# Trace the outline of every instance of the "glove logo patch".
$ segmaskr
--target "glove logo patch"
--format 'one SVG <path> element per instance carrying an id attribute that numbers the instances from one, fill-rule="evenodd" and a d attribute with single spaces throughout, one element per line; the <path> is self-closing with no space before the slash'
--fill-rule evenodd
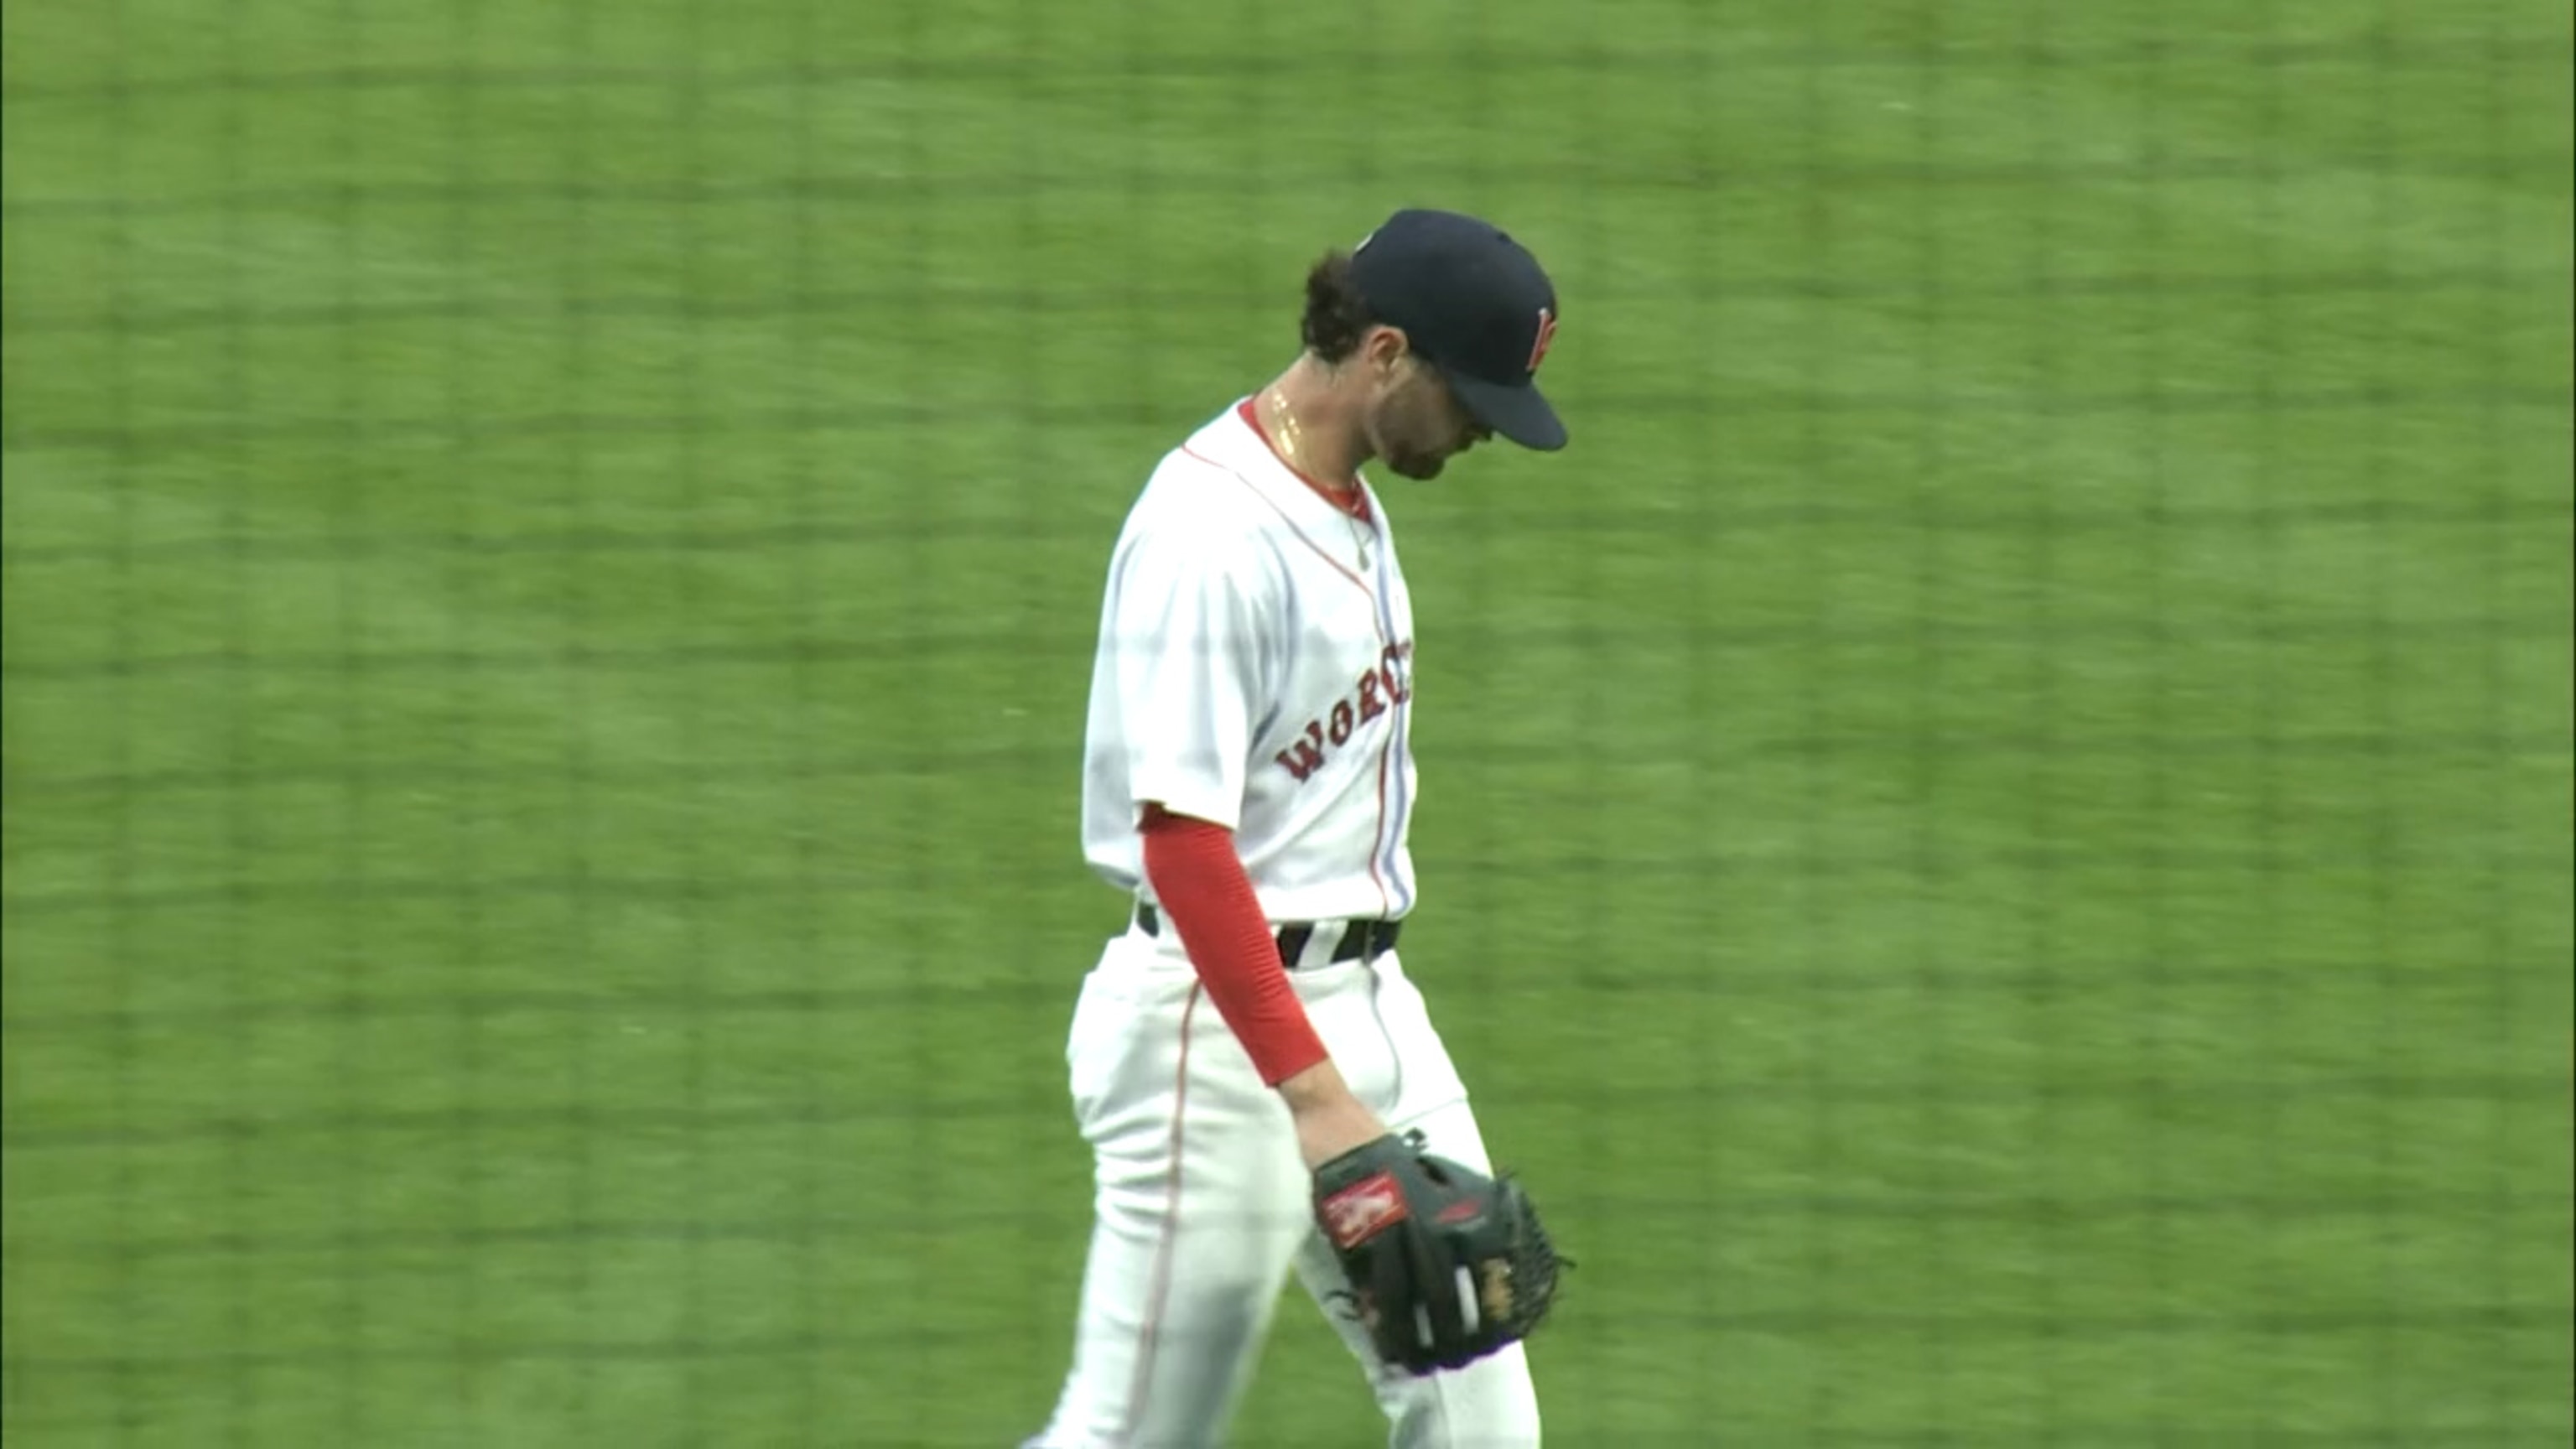
<path id="1" fill-rule="evenodd" d="M 1479 1265 L 1479 1303 L 1484 1316 L 1488 1321 L 1507 1322 L 1513 1318 L 1515 1298 L 1512 1279 L 1512 1266 L 1508 1260 L 1490 1259 Z"/>
<path id="2" fill-rule="evenodd" d="M 1392 1173 L 1380 1172 L 1333 1193 L 1319 1204 L 1326 1232 L 1338 1248 L 1348 1249 L 1373 1237 L 1409 1215 L 1401 1189 Z"/>

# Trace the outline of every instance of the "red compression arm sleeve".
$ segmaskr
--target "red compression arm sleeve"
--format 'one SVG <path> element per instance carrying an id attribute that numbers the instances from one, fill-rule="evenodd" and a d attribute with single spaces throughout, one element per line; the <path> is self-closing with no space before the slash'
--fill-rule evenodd
<path id="1" fill-rule="evenodd" d="M 1328 1057 L 1282 967 L 1276 942 L 1227 829 L 1213 823 L 1148 807 L 1142 826 L 1144 866 L 1166 918 L 1177 933 L 1213 1004 L 1251 1057 L 1265 1084 L 1274 1086 Z"/>

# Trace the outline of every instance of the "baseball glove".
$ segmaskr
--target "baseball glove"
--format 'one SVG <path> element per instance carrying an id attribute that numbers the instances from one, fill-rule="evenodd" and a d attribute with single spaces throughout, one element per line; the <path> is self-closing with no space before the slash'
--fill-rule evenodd
<path id="1" fill-rule="evenodd" d="M 1424 1151 L 1418 1133 L 1409 1140 L 1389 1134 L 1316 1168 L 1313 1185 L 1316 1219 L 1337 1254 L 1358 1313 L 1384 1361 L 1419 1376 L 1464 1366 L 1527 1336 L 1549 1314 L 1561 1264 L 1528 1196 L 1508 1174 L 1493 1178 Z"/>

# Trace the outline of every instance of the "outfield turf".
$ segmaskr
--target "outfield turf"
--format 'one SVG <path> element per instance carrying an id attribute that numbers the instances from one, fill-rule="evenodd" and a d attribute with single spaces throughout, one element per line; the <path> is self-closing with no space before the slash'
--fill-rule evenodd
<path id="1" fill-rule="evenodd" d="M 1388 487 L 1419 609 L 1422 904 L 1405 944 L 1505 1161 L 1524 1170 L 1581 1266 L 1535 1360 L 1555 1446 L 2552 1446 L 2570 1435 L 2570 28 L 2563 4 L 1568 0 L 688 3 L 24 0 L 5 19 L 5 1424 L 10 1447 L 1006 1446 L 1042 1422 L 1064 1367 L 1088 1198 L 1060 1057 L 1074 987 L 1124 909 L 1078 859 L 1079 739 L 1100 573 L 1120 517 L 1159 452 L 1289 359 L 1300 269 L 1404 203 L 1486 211 L 1545 257 L 1565 299 L 1549 380 L 1575 440 L 1559 457 L 1482 449 L 1436 485 Z M 1375 1414 L 1320 1320 L 1292 1300 L 1240 1424 L 1239 1449 L 1365 1446 Z"/>

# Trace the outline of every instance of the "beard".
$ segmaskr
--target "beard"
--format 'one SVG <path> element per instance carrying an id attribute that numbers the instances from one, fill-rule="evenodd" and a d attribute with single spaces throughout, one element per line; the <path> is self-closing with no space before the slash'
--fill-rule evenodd
<path id="1" fill-rule="evenodd" d="M 1390 452 L 1386 458 L 1389 468 L 1400 476 L 1419 481 L 1427 481 L 1437 478 L 1445 467 L 1446 455 L 1442 454 L 1407 449 Z"/>

